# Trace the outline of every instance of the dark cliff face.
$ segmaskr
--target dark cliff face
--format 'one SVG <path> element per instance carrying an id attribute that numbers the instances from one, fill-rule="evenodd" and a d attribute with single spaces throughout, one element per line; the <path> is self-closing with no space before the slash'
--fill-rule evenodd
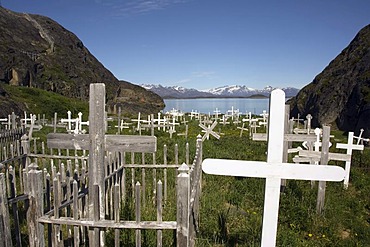
<path id="1" fill-rule="evenodd" d="M 163 100 L 158 96 L 146 91 L 140 91 L 140 95 L 147 93 L 150 97 L 145 96 L 140 98 L 135 90 L 140 90 L 139 88 L 133 87 L 131 83 L 125 82 L 121 82 L 94 57 L 76 36 L 51 19 L 43 16 L 19 13 L 16 13 L 0 7 L 0 83 L 4 83 L 19 86 L 35 87 L 50 91 L 72 98 L 78 98 L 84 100 L 88 99 L 90 83 L 106 83 L 108 105 L 121 104 L 125 104 L 131 108 L 125 109 L 121 109 L 125 112 L 137 112 L 138 108 L 147 113 L 155 113 L 164 108 Z M 121 102 L 122 97 L 117 97 L 118 92 L 124 92 L 131 96 L 123 97 L 125 101 Z M 142 99 L 137 102 L 138 98 Z"/>
<path id="2" fill-rule="evenodd" d="M 354 131 L 357 135 L 362 127 L 365 131 L 364 134 L 370 137 L 370 24 L 362 29 L 345 49 L 318 75 L 314 79 L 311 83 L 306 86 L 293 98 L 289 102 L 291 109 L 291 116 L 312 114 L 313 118 L 313 125 L 316 127 L 326 124 L 335 124 L 340 130 L 347 131 Z"/>

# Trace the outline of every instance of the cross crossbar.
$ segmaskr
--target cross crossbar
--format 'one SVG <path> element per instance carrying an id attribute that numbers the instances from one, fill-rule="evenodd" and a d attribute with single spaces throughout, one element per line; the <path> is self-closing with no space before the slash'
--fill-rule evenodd
<path id="1" fill-rule="evenodd" d="M 294 134 L 285 134 L 284 137 L 284 141 L 288 141 L 301 142 L 305 141 L 312 142 L 316 141 L 316 135 L 312 135 Z M 267 141 L 267 134 L 265 133 L 253 133 L 253 140 L 256 141 Z"/>
<path id="2" fill-rule="evenodd" d="M 222 159 L 205 159 L 202 164 L 202 168 L 205 173 L 210 173 L 216 175 L 224 175 L 233 176 L 263 178 L 272 177 L 284 179 L 312 180 L 333 181 L 342 181 L 345 175 L 345 171 L 341 167 L 335 166 L 321 166 L 287 163 L 272 163 L 253 161 L 227 160 L 227 162 Z"/>
<path id="3" fill-rule="evenodd" d="M 124 135 L 105 135 L 106 140 L 105 147 L 107 151 L 116 151 L 135 152 L 152 153 L 156 152 L 157 148 L 157 141 L 155 136 L 146 136 Z M 51 133 L 47 135 L 47 144 L 48 148 L 70 149 L 83 150 L 89 150 L 89 134 L 79 134 L 77 135 L 73 134 L 55 133 Z"/>

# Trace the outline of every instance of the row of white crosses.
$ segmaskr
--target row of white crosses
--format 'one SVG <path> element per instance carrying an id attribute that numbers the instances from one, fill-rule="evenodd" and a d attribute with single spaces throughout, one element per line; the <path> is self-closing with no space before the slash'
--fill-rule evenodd
<path id="1" fill-rule="evenodd" d="M 89 121 L 83 121 L 82 119 L 82 115 L 84 115 L 80 112 L 78 113 L 78 117 L 76 118 L 72 118 L 72 114 L 71 111 L 68 111 L 67 114 L 67 118 L 65 119 L 61 119 L 61 123 L 65 123 L 67 124 L 66 129 L 68 133 L 79 134 L 87 133 L 85 132 L 87 131 L 83 129 L 83 126 L 89 126 Z M 74 124 L 74 129 L 72 129 L 72 124 Z"/>
<path id="2" fill-rule="evenodd" d="M 264 126 L 266 129 L 268 122 L 268 115 L 269 115 L 266 110 L 263 110 L 263 113 L 259 115 L 262 116 L 262 121 L 259 121 L 259 125 L 262 126 Z"/>
<path id="3" fill-rule="evenodd" d="M 16 124 L 16 119 L 17 117 L 13 111 L 11 115 L 8 115 L 8 118 L 0 118 L 0 123 L 5 126 L 6 129 L 15 129 L 17 127 Z"/>
<path id="4" fill-rule="evenodd" d="M 298 118 L 296 119 L 292 118 L 292 121 L 297 121 L 297 126 L 294 130 L 294 133 L 299 134 L 313 134 L 314 132 L 314 131 L 311 127 L 312 118 L 313 118 L 311 114 L 307 114 L 306 119 L 304 122 L 304 126 L 303 129 L 299 128 L 299 121 L 304 119 L 300 119 L 298 114 Z"/>
<path id="5" fill-rule="evenodd" d="M 345 170 L 338 166 L 329 166 L 325 164 L 318 165 L 300 164 L 283 163 L 284 127 L 285 119 L 285 94 L 281 89 L 277 89 L 271 92 L 270 101 L 270 115 L 268 135 L 268 143 L 267 162 L 253 161 L 228 160 L 222 159 L 206 159 L 203 161 L 202 168 L 205 173 L 219 175 L 266 178 L 262 234 L 261 246 L 275 246 L 276 242 L 276 236 L 278 219 L 281 179 L 288 179 L 309 180 L 330 181 L 342 181 L 345 177 Z"/>
<path id="6" fill-rule="evenodd" d="M 232 110 L 227 110 L 226 114 L 224 114 L 228 117 L 232 117 L 231 118 L 233 122 L 235 117 L 237 120 L 241 114 L 242 113 L 238 110 L 240 109 L 235 109 L 235 111 L 233 105 L 231 109 Z"/>
<path id="7" fill-rule="evenodd" d="M 354 132 L 348 132 L 348 139 L 347 143 L 337 143 L 336 146 L 337 149 L 345 149 L 347 154 L 335 153 L 328 153 L 328 160 L 332 160 L 343 161 L 345 162 L 345 172 L 346 170 L 344 181 L 344 188 L 347 189 L 349 184 L 350 171 L 351 165 L 351 159 L 353 150 L 363 150 L 365 145 L 355 144 L 354 141 Z M 318 164 L 320 156 L 320 148 L 322 147 L 322 143 L 320 139 L 323 133 L 321 129 L 315 128 L 314 132 L 316 136 L 316 140 L 313 144 L 314 151 L 299 149 L 299 155 L 292 160 L 300 162 L 300 160 L 305 161 L 305 157 L 314 162 L 314 164 Z M 301 145 L 307 149 L 308 149 L 307 142 L 305 142 Z M 327 142 L 329 147 L 332 145 L 330 141 Z M 300 158 L 303 157 L 303 159 Z"/>
<path id="8" fill-rule="evenodd" d="M 175 122 L 180 119 L 179 118 L 183 118 L 183 123 L 185 124 L 188 122 L 184 119 L 183 114 L 173 109 L 173 110 L 165 115 L 161 119 L 161 113 L 158 113 L 157 119 L 153 117 L 155 116 L 149 115 L 147 120 L 143 119 L 141 119 L 141 115 L 140 111 L 137 119 L 133 119 L 130 121 L 135 122 L 137 122 L 135 130 L 138 131 L 141 136 L 141 131 L 142 129 L 151 128 L 152 130 L 152 135 L 154 135 L 154 128 L 158 128 L 159 131 L 162 128 L 163 131 L 167 131 L 170 135 L 170 139 L 172 136 L 176 131 L 176 126 L 181 124 L 180 123 L 180 122 Z"/>

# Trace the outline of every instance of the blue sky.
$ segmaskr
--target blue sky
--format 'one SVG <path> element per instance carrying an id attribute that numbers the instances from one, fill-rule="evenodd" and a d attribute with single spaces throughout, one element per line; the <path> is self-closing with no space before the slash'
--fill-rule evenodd
<path id="1" fill-rule="evenodd" d="M 176 85 L 188 88 L 205 89 L 227 85 L 244 85 L 261 90 L 264 86 L 282 87 L 291 86 L 300 88 L 309 83 L 350 43 L 359 30 L 370 23 L 370 0 L 364 0 L 150 0 L 0 0 L 2 6 L 14 11 L 45 15 L 53 19 L 79 37 L 94 56 L 119 79 L 129 81 L 136 84 L 149 83 L 171 86 Z"/>

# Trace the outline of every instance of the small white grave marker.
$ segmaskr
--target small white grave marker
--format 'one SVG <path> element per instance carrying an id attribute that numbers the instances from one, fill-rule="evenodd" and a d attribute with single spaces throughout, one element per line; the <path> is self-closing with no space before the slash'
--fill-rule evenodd
<path id="1" fill-rule="evenodd" d="M 280 193 L 281 179 L 319 180 L 326 181 L 343 181 L 345 174 L 344 168 L 336 166 L 330 166 L 324 165 L 318 166 L 303 164 L 299 164 L 283 163 L 284 124 L 285 110 L 285 94 L 281 89 L 277 89 L 271 92 L 270 101 L 270 119 L 268 143 L 268 153 L 267 162 L 253 161 L 224 160 L 220 159 L 205 159 L 202 165 L 203 171 L 210 174 L 249 177 L 253 177 L 266 178 L 264 208 L 261 246 L 275 246 L 276 242 L 276 237 L 279 205 Z"/>
<path id="2" fill-rule="evenodd" d="M 365 142 L 369 142 L 369 138 L 363 138 L 362 135 L 364 131 L 364 129 L 360 129 L 360 132 L 358 137 L 356 136 L 354 136 L 355 140 L 356 138 L 357 140 L 356 144 L 359 145 L 361 143 L 362 145 L 365 140 Z"/>
<path id="3" fill-rule="evenodd" d="M 213 136 L 217 139 L 221 138 L 220 137 L 220 135 L 213 131 L 213 130 L 217 124 L 217 121 L 214 121 L 212 125 L 207 127 L 202 124 L 199 124 L 199 128 L 200 126 L 203 130 L 201 131 L 205 132 L 204 137 L 203 135 L 202 140 L 203 142 L 206 138 L 208 141 L 210 133 Z"/>
<path id="4" fill-rule="evenodd" d="M 352 150 L 362 150 L 364 149 L 364 145 L 353 144 L 354 134 L 354 132 L 349 132 L 348 135 L 348 140 L 347 144 L 338 143 L 336 144 L 336 148 L 342 149 L 346 149 L 347 150 L 346 154 L 352 155 Z M 345 169 L 346 173 L 344 181 L 344 188 L 346 189 L 348 188 L 350 171 L 351 163 L 351 161 L 346 161 L 345 164 Z"/>
<path id="5" fill-rule="evenodd" d="M 248 131 L 248 128 L 245 128 L 245 122 L 243 122 L 242 127 L 238 127 L 236 128 L 241 130 L 240 132 L 240 136 L 241 138 L 244 130 Z"/>
<path id="6" fill-rule="evenodd" d="M 219 114 L 221 113 L 218 109 L 217 107 L 213 112 L 214 112 L 214 117 L 215 115 L 214 120 L 216 120 L 216 122 L 219 118 Z"/>

